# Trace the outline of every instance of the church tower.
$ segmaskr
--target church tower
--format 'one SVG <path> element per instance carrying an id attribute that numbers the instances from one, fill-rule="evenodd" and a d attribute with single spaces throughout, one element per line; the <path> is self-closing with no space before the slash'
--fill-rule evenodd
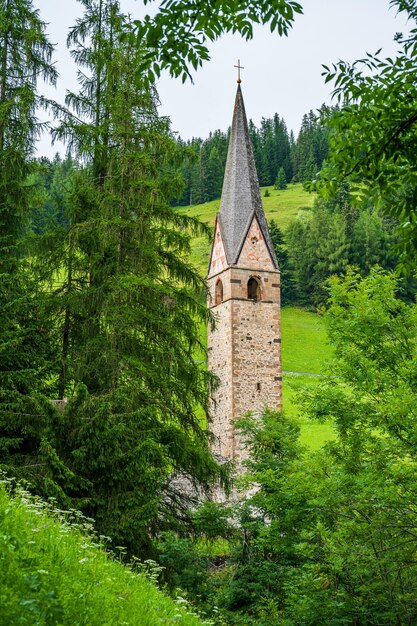
<path id="1" fill-rule="evenodd" d="M 208 274 L 209 306 L 216 319 L 215 329 L 208 330 L 208 368 L 220 377 L 220 385 L 214 395 L 212 411 L 212 430 L 216 438 L 214 451 L 223 457 L 234 460 L 238 466 L 248 456 L 233 423 L 249 411 L 259 413 L 264 407 L 281 408 L 282 384 L 280 319 L 280 274 L 262 204 L 241 88 L 239 79 L 235 103 L 220 208 L 216 220 Z"/>

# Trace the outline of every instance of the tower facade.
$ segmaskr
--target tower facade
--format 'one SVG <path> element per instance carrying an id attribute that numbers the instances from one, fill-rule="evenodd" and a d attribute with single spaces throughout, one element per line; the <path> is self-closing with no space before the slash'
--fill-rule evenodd
<path id="1" fill-rule="evenodd" d="M 280 408 L 282 400 L 281 340 L 280 327 L 280 274 L 262 204 L 241 89 L 238 83 L 220 209 L 216 221 L 208 274 L 209 306 L 216 319 L 215 328 L 208 331 L 208 367 L 220 378 L 220 384 L 213 398 L 212 417 L 212 430 L 216 438 L 213 450 L 226 459 L 233 459 L 239 467 L 247 454 L 234 426 L 235 421 L 249 411 L 257 414 L 265 407 Z"/>

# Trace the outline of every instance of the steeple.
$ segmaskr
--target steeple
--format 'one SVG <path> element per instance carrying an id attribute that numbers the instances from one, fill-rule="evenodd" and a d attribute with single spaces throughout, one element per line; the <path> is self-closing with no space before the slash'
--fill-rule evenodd
<path id="1" fill-rule="evenodd" d="M 243 439 L 233 422 L 250 411 L 257 416 L 267 406 L 275 409 L 281 407 L 282 385 L 280 318 L 280 274 L 263 210 L 240 84 L 239 76 L 220 210 L 217 216 L 207 279 L 209 288 L 208 304 L 216 321 L 215 327 L 208 326 L 208 369 L 218 376 L 220 383 L 213 395 L 212 414 L 212 431 L 215 436 L 213 450 L 222 457 L 234 460 L 237 468 L 242 468 L 242 461 L 249 456 Z M 243 69 L 238 62 L 238 70 Z"/>
<path id="2" fill-rule="evenodd" d="M 218 218 L 226 256 L 227 264 L 232 265 L 237 263 L 249 229 L 256 215 L 257 220 L 274 267 L 278 270 L 278 265 L 269 233 L 261 199 L 258 180 L 249 133 L 241 87 L 238 81 L 225 173 L 221 200 L 220 211 Z"/>

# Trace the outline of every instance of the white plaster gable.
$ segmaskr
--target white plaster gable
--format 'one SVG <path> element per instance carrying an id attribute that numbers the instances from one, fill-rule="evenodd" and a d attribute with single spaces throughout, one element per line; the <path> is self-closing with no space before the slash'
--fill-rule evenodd
<path id="1" fill-rule="evenodd" d="M 219 220 L 216 220 L 215 230 L 213 243 L 209 270 L 208 274 L 209 276 L 217 273 L 225 269 L 228 265 L 226 257 L 224 245 L 220 227 Z"/>
<path id="2" fill-rule="evenodd" d="M 276 269 L 272 259 L 261 228 L 255 214 L 253 218 L 248 230 L 241 250 L 238 259 L 237 266 L 248 267 L 254 270 L 274 270 Z"/>

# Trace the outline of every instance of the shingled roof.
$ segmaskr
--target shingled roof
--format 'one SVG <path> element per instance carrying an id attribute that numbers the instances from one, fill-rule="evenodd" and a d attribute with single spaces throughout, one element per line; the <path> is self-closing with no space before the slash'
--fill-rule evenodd
<path id="1" fill-rule="evenodd" d="M 254 216 L 256 216 L 274 265 L 278 270 L 278 265 L 269 232 L 261 200 L 258 180 L 249 133 L 242 93 L 240 85 L 238 83 L 234 110 L 220 207 L 219 220 L 228 265 L 236 264 L 249 228 Z"/>

